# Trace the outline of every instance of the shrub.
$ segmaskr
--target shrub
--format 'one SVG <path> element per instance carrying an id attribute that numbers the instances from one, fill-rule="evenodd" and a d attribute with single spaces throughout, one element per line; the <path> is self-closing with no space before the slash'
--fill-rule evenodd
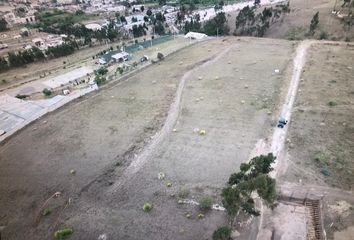
<path id="1" fill-rule="evenodd" d="M 212 206 L 212 199 L 210 197 L 206 196 L 207 197 L 204 197 L 201 199 L 199 204 L 200 204 L 199 206 L 201 210 L 210 210 Z"/>
<path id="2" fill-rule="evenodd" d="M 51 210 L 47 208 L 42 211 L 42 215 L 45 216 L 49 215 L 51 212 Z"/>
<path id="3" fill-rule="evenodd" d="M 336 106 L 338 104 L 336 102 L 332 101 L 331 101 L 327 104 L 331 107 Z"/>
<path id="4" fill-rule="evenodd" d="M 119 67 L 118 66 L 117 71 L 121 74 L 123 74 L 124 71 L 123 68 Z"/>
<path id="5" fill-rule="evenodd" d="M 96 70 L 96 74 L 101 75 L 105 75 L 108 71 L 109 70 L 105 67 L 100 67 L 100 68 Z"/>
<path id="6" fill-rule="evenodd" d="M 106 79 L 105 77 L 98 75 L 94 78 L 96 79 L 94 80 L 97 84 L 99 86 L 105 83 Z"/>
<path id="7" fill-rule="evenodd" d="M 319 38 L 320 40 L 324 40 L 328 39 L 329 36 L 327 35 L 329 34 L 324 31 L 323 30 L 320 34 Z"/>
<path id="8" fill-rule="evenodd" d="M 46 88 L 44 88 L 42 92 L 45 96 L 50 96 L 52 93 L 52 91 Z"/>
<path id="9" fill-rule="evenodd" d="M 69 228 L 65 229 L 59 230 L 54 233 L 54 237 L 58 239 L 61 239 L 70 235 L 73 233 L 73 230 Z"/>
<path id="10" fill-rule="evenodd" d="M 157 55 L 158 60 L 160 60 L 160 61 L 164 59 L 164 55 L 163 54 L 159 52 Z"/>
<path id="11" fill-rule="evenodd" d="M 27 95 L 18 94 L 17 93 L 16 98 L 21 99 L 25 99 L 29 96 Z"/>
<path id="12" fill-rule="evenodd" d="M 152 210 L 153 209 L 153 205 L 150 203 L 145 203 L 143 206 L 143 210 L 146 212 L 148 212 Z"/>
<path id="13" fill-rule="evenodd" d="M 214 232 L 212 238 L 214 240 L 229 240 L 231 235 L 231 229 L 228 227 L 224 226 L 219 228 L 215 231 Z"/>

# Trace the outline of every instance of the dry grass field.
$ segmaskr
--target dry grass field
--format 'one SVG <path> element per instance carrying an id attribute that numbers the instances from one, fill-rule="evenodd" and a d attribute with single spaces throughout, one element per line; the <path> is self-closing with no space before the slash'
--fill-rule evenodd
<path id="1" fill-rule="evenodd" d="M 0 225 L 6 226 L 3 233 L 4 239 L 49 239 L 57 228 L 71 227 L 75 230 L 72 239 L 96 239 L 103 233 L 110 238 L 129 239 L 210 239 L 213 231 L 220 225 L 225 224 L 225 213 L 217 211 L 206 212 L 204 218 L 198 220 L 199 208 L 193 205 L 177 203 L 179 198 L 186 198 L 198 201 L 204 196 L 210 196 L 215 203 L 220 203 L 220 189 L 230 174 L 238 169 L 239 164 L 247 160 L 257 141 L 268 136 L 272 129 L 279 101 L 280 90 L 284 85 L 293 50 L 293 43 L 280 40 L 244 38 L 221 38 L 198 43 L 169 56 L 161 63 L 155 64 L 117 84 L 112 84 L 98 92 L 78 100 L 38 120 L 15 135 L 0 147 L 0 192 Z M 157 132 L 165 130 L 162 126 L 178 89 L 184 80 L 184 88 L 173 123 L 175 131 L 166 132 L 160 143 L 152 149 L 145 146 L 153 142 Z M 62 193 L 60 197 L 51 199 L 46 206 L 53 212 L 47 216 L 39 216 L 38 212 L 46 200 L 58 190 Z M 150 202 L 155 206 L 149 214 L 141 210 L 144 202 Z M 142 153 L 148 157 L 139 164 L 132 164 Z M 197 128 L 206 130 L 205 136 L 195 132 Z M 165 172 L 164 181 L 157 178 L 159 172 Z"/>

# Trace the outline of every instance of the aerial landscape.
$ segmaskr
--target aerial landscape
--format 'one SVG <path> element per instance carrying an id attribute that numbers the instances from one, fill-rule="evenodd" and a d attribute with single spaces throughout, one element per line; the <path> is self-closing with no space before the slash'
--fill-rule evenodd
<path id="1" fill-rule="evenodd" d="M 354 240 L 354 0 L 122 0 L 5 0 L 0 2 L 0 240 L 78 239 L 83 240 L 244 240 Z"/>

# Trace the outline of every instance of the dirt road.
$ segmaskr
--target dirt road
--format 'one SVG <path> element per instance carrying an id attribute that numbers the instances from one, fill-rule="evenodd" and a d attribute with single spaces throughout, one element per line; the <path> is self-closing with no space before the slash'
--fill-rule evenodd
<path id="1" fill-rule="evenodd" d="M 282 107 L 281 114 L 280 116 L 284 118 L 290 122 L 291 118 L 292 111 L 296 97 L 300 80 L 301 75 L 306 59 L 306 53 L 311 44 L 311 41 L 302 41 L 299 45 L 296 51 L 296 55 L 293 61 L 293 71 L 290 83 L 285 101 Z M 271 140 L 271 145 L 270 150 L 275 156 L 279 156 L 283 151 L 288 129 L 288 125 L 283 128 L 275 128 Z M 282 165 L 278 157 L 274 165 L 274 170 L 272 173 L 273 176 L 276 176 L 281 170 Z"/>

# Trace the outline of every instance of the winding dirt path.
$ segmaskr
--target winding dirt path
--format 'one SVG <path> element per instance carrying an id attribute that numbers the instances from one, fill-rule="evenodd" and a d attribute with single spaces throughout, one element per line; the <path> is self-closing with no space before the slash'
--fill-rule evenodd
<path id="1" fill-rule="evenodd" d="M 169 109 L 167 117 L 163 126 L 153 137 L 152 141 L 142 150 L 142 152 L 133 159 L 132 162 L 125 170 L 119 181 L 114 184 L 110 190 L 110 192 L 116 192 L 128 179 L 139 171 L 146 162 L 158 151 L 159 147 L 168 137 L 171 134 L 180 114 L 181 108 L 181 103 L 184 89 L 187 81 L 193 73 L 199 69 L 207 66 L 217 61 L 225 55 L 229 51 L 231 47 L 228 48 L 214 56 L 206 60 L 200 62 L 192 69 L 186 72 L 181 79 L 178 85 L 175 97 Z"/>

